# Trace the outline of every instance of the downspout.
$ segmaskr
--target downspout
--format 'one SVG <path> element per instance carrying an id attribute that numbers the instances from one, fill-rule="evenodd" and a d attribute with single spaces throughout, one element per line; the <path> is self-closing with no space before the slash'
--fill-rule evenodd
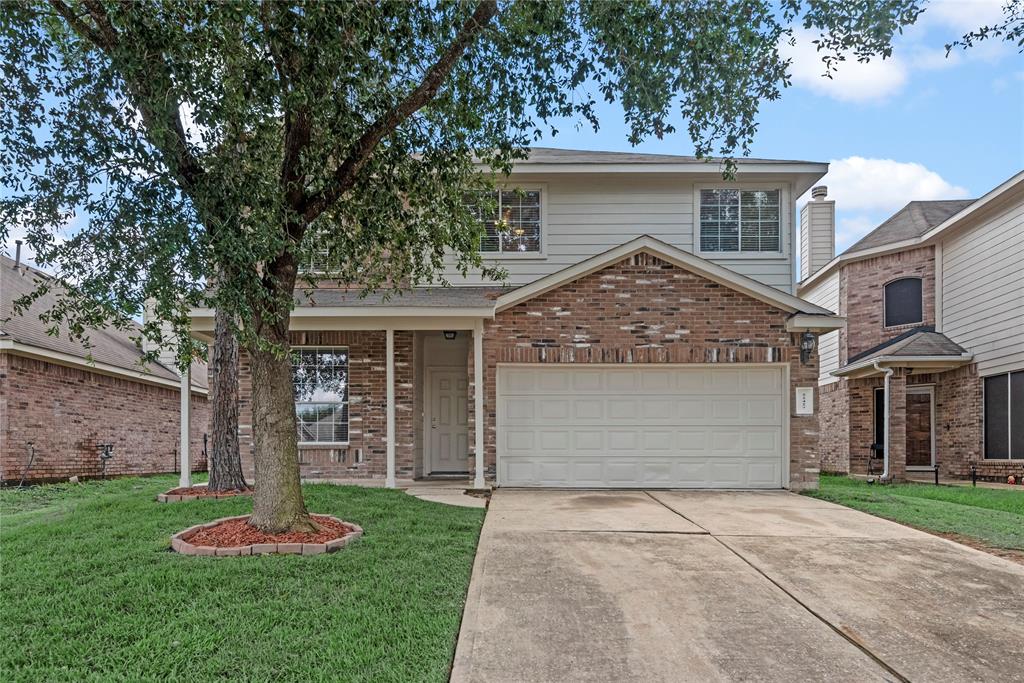
<path id="1" fill-rule="evenodd" d="M 884 388 L 883 392 L 884 400 L 883 425 L 884 440 L 883 447 L 883 472 L 881 476 L 881 481 L 887 481 L 889 477 L 889 468 L 890 462 L 889 457 L 890 451 L 889 447 L 890 443 L 890 379 L 894 372 L 892 368 L 881 368 L 878 361 L 874 361 L 873 366 L 877 371 L 884 372 Z"/>

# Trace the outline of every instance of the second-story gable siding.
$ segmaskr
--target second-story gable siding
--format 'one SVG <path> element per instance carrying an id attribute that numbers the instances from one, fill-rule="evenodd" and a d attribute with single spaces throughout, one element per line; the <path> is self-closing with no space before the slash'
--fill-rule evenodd
<path id="1" fill-rule="evenodd" d="M 1024 368 L 1024 201 L 1019 199 L 986 218 L 976 227 L 960 232 L 942 243 L 942 275 L 943 287 L 941 324 L 943 333 L 973 353 L 981 375 Z"/>
<path id="2" fill-rule="evenodd" d="M 836 330 L 820 336 L 818 340 L 819 366 L 819 384 L 825 384 L 839 380 L 829 373 L 839 368 L 839 345 L 840 331 Z M 803 293 L 803 298 L 809 302 L 825 308 L 836 313 L 839 313 L 839 271 L 833 273 L 819 283 L 811 290 Z"/>
<path id="3" fill-rule="evenodd" d="M 640 173 L 636 174 L 603 174 L 516 176 L 508 185 L 525 188 L 542 187 L 544 208 L 544 254 L 539 257 L 513 255 L 505 258 L 494 258 L 508 271 L 510 284 L 521 285 L 618 246 L 638 236 L 647 234 L 687 251 L 694 252 L 695 187 L 722 181 L 711 174 L 696 179 L 670 174 Z M 773 256 L 744 254 L 740 256 L 704 257 L 789 293 L 793 290 L 792 240 L 793 236 L 792 194 L 788 183 L 766 178 L 764 186 L 782 186 L 783 207 L 781 229 L 784 235 L 782 252 Z M 444 273 L 452 284 L 479 284 L 483 281 L 477 273 L 463 279 L 453 267 Z"/>

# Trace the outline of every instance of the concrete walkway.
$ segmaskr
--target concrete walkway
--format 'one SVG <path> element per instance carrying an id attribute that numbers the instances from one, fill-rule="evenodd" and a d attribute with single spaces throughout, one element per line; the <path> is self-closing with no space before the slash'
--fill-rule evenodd
<path id="1" fill-rule="evenodd" d="M 784 492 L 498 491 L 494 493 L 482 533 L 455 658 L 452 681 L 725 681 L 729 680 L 946 681 L 1024 681 L 1021 657 L 1024 640 L 1024 567 L 948 541 L 833 504 Z"/>

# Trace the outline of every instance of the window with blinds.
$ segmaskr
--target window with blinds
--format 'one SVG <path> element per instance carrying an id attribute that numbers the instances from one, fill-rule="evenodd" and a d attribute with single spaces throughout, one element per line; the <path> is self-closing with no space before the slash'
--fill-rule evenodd
<path id="1" fill-rule="evenodd" d="M 718 188 L 700 190 L 700 250 L 707 252 L 728 252 L 781 253 L 781 218 L 779 190 L 747 190 Z"/>

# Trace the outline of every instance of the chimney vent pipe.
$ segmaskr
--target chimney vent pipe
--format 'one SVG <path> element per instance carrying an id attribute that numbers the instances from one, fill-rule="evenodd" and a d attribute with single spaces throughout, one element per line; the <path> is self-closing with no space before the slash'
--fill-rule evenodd
<path id="1" fill-rule="evenodd" d="M 20 262 L 22 245 L 22 240 L 16 240 L 15 243 L 16 247 L 15 260 L 14 268 L 16 269 L 20 266 Z"/>
<path id="2" fill-rule="evenodd" d="M 817 200 L 824 200 L 827 196 L 828 190 L 827 186 L 823 185 L 819 185 L 811 188 L 811 195 L 812 199 Z"/>

